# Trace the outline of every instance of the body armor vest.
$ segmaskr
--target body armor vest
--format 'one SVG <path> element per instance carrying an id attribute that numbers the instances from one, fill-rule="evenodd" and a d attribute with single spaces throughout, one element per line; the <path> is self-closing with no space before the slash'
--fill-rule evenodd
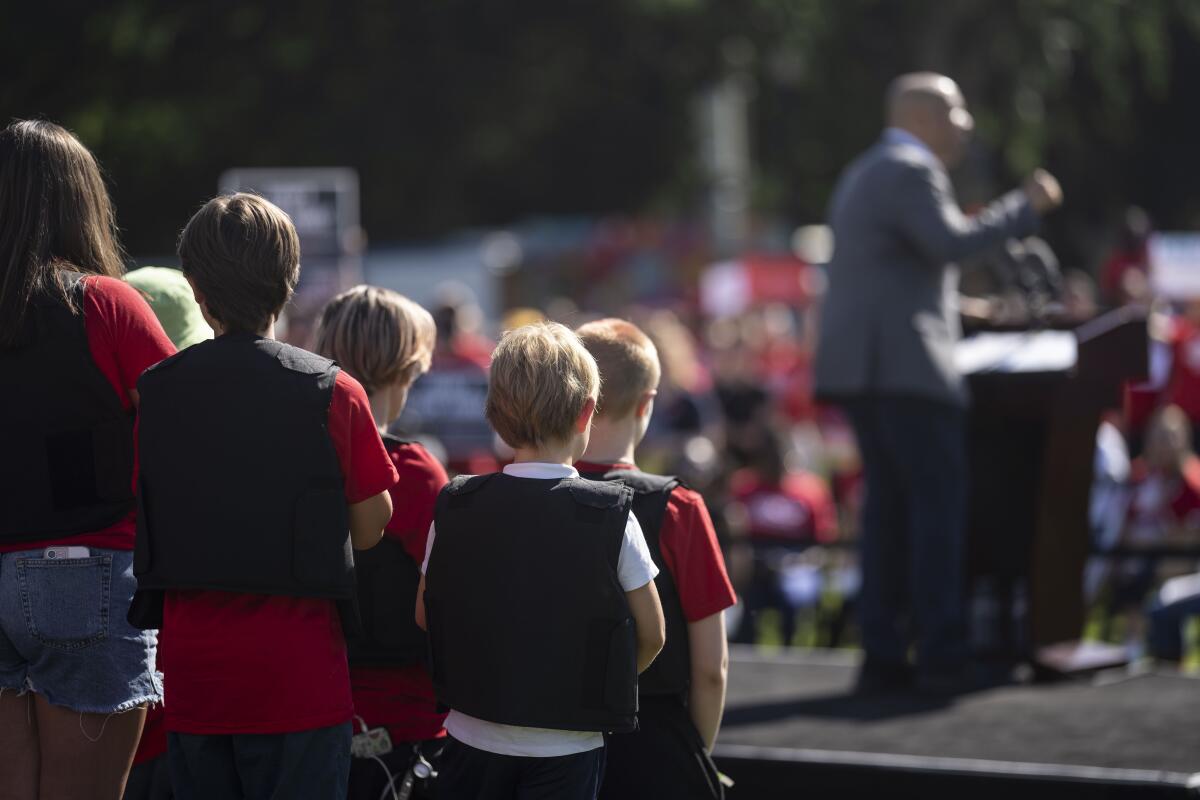
<path id="1" fill-rule="evenodd" d="M 0 515 L 0 543 L 8 544 L 72 536 L 108 528 L 133 511 L 133 412 L 125 409 L 116 391 L 92 359 L 85 327 L 83 275 L 68 272 L 62 276 L 76 314 L 59 298 L 46 295 L 35 297 L 25 316 L 25 328 L 22 345 L 0 351 L 0 439 L 3 443 L 3 456 L 0 460 L 0 484 L 3 488 L 3 511 Z"/>
<path id="2" fill-rule="evenodd" d="M 338 368 L 329 360 L 276 341 L 246 334 L 228 334 L 193 346 L 147 370 L 138 382 L 141 399 L 138 437 L 140 461 L 139 525 L 134 564 L 140 590 L 199 588 L 236 592 L 353 599 L 354 575 L 343 473 L 328 430 L 328 415 Z"/>
<path id="3" fill-rule="evenodd" d="M 418 590 L 420 575 L 419 566 L 399 541 L 386 535 L 374 548 L 354 553 L 359 614 L 362 622 L 362 636 L 347 637 L 349 662 L 354 666 L 405 666 L 422 663 L 426 660 L 428 644 L 425 632 L 417 626 L 412 612 Z M 384 444 L 390 454 L 412 444 L 390 435 L 383 435 Z"/>
<path id="4" fill-rule="evenodd" d="M 614 469 L 602 474 L 585 474 L 587 478 L 618 482 L 634 491 L 633 512 L 640 524 L 652 557 L 659 571 L 655 581 L 666 623 L 666 640 L 662 650 L 651 665 L 639 677 L 639 692 L 642 696 L 661 695 L 676 695 L 686 699 L 691 677 L 688 627 L 674 579 L 663 558 L 661 546 L 661 531 L 668 501 L 674 488 L 681 483 L 674 477 L 653 475 L 634 469 Z"/>
<path id="5" fill-rule="evenodd" d="M 573 478 L 542 480 L 498 474 L 455 478 L 439 497 L 435 519 L 436 537 L 426 574 L 425 602 L 431 647 L 433 680 L 440 701 L 459 712 L 497 723 L 564 730 L 620 732 L 635 729 L 637 704 L 637 630 L 618 576 L 618 561 L 633 496 L 620 485 Z"/>

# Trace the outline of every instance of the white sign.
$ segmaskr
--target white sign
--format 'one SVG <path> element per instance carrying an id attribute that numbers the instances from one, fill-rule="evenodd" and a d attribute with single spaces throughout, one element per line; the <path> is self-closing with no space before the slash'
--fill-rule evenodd
<path id="1" fill-rule="evenodd" d="M 1151 236 L 1148 245 L 1148 254 L 1151 284 L 1156 294 L 1177 300 L 1200 298 L 1200 233 L 1158 233 Z"/>
<path id="2" fill-rule="evenodd" d="M 301 239 L 302 259 L 321 257 L 335 258 L 358 251 L 360 236 L 359 182 L 357 172 L 351 168 L 234 168 L 223 173 L 220 182 L 220 192 L 248 191 L 260 194 L 278 206 L 290 216 Z"/>

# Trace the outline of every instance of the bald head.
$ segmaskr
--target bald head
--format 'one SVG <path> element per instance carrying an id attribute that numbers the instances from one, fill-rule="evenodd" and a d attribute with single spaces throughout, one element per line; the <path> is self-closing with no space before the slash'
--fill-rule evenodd
<path id="1" fill-rule="evenodd" d="M 916 115 L 948 110 L 954 104 L 963 105 L 962 95 L 956 83 L 950 77 L 930 72 L 921 72 L 902 75 L 894 79 L 888 87 L 886 98 L 886 116 L 889 125 L 897 126 Z"/>
<path id="2" fill-rule="evenodd" d="M 888 126 L 905 130 L 923 141 L 946 166 L 952 166 L 960 160 L 965 151 L 966 140 L 974 125 L 973 119 L 966 109 L 964 98 L 956 83 L 950 77 L 930 72 L 921 72 L 902 75 L 893 80 L 888 89 L 885 102 L 885 114 Z"/>

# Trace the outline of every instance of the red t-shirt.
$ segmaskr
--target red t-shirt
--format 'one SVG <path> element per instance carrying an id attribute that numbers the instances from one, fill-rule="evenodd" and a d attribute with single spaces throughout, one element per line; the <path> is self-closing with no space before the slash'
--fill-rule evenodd
<path id="1" fill-rule="evenodd" d="M 134 407 L 129 393 L 144 370 L 176 352 L 175 348 L 165 333 L 150 307 L 137 290 L 117 279 L 100 276 L 89 276 L 84 279 L 85 290 L 83 308 L 85 330 L 92 359 L 112 386 L 125 409 L 130 410 Z M 39 549 L 60 544 L 124 550 L 133 550 L 135 535 L 135 512 L 131 511 L 127 517 L 102 530 L 64 538 L 0 545 L 0 553 Z"/>
<path id="2" fill-rule="evenodd" d="M 1181 485 L 1178 493 L 1172 500 L 1171 507 L 1176 519 L 1182 522 L 1187 522 L 1189 517 L 1193 517 L 1200 512 L 1200 457 L 1193 455 L 1188 457 L 1183 467 Z"/>
<path id="3" fill-rule="evenodd" d="M 733 475 L 731 481 L 732 496 L 746 509 L 749 537 L 752 541 L 785 543 L 826 542 L 836 538 L 837 520 L 835 506 L 828 488 L 818 476 L 807 473 L 788 474 L 779 484 L 765 483 L 751 469 L 743 469 Z"/>
<path id="4" fill-rule="evenodd" d="M 350 721 L 353 712 L 345 644 L 336 605 L 329 599 L 249 594 L 201 590 L 168 591 L 165 596 L 163 625 L 159 635 L 158 665 L 164 674 L 166 730 L 195 734 L 282 733 L 326 727 Z M 343 371 L 338 374 L 328 415 L 328 429 L 345 477 L 346 501 L 356 504 L 393 487 L 398 473 L 383 446 L 362 386 Z"/>
<path id="5" fill-rule="evenodd" d="M 368 728 L 386 727 L 392 742 L 412 742 L 446 736 L 443 724 L 447 713 L 439 712 L 431 678 L 425 666 L 413 665 L 399 668 L 351 667 L 350 675 L 355 713 L 363 720 Z M 385 529 L 385 535 L 398 541 L 418 565 L 423 561 L 437 496 L 449 480 L 442 465 L 419 444 L 411 443 L 387 447 L 400 479 L 390 490 L 393 503 L 393 515 Z M 411 605 L 394 611 L 398 614 L 413 614 Z"/>
<path id="6" fill-rule="evenodd" d="M 1171 372 L 1166 394 L 1166 402 L 1179 406 L 1194 423 L 1200 422 L 1200 329 L 1185 318 L 1180 317 L 1175 320 L 1171 336 L 1172 350 L 1172 361 Z"/>
<path id="7" fill-rule="evenodd" d="M 470 363 L 486 371 L 490 368 L 491 356 L 495 344 L 481 335 L 470 333 L 459 333 L 447 348 L 441 348 L 434 356 L 434 364 L 444 361 L 443 365 L 448 365 Z"/>
<path id="8" fill-rule="evenodd" d="M 1161 533 L 1167 533 L 1166 526 L 1174 524 L 1195 524 L 1200 518 L 1200 457 L 1193 455 L 1186 458 L 1178 475 L 1165 475 L 1155 472 L 1142 457 L 1132 464 L 1130 483 L 1132 494 L 1127 515 L 1127 524 L 1159 526 Z"/>
<path id="9" fill-rule="evenodd" d="M 1122 411 L 1126 426 L 1130 432 L 1142 431 L 1159 406 L 1162 393 L 1164 388 L 1149 382 L 1138 382 L 1126 381 L 1123 386 Z"/>
<path id="10" fill-rule="evenodd" d="M 678 485 L 670 494 L 660 532 L 660 547 L 665 568 L 669 570 L 677 588 L 684 615 L 688 622 L 697 622 L 736 604 L 737 598 L 728 576 L 711 518 L 701 496 L 693 490 Z M 587 473 L 604 473 L 614 469 L 633 469 L 629 463 L 601 464 L 580 461 L 576 466 L 579 471 Z"/>
<path id="11" fill-rule="evenodd" d="M 1123 283 L 1126 273 L 1132 270 L 1147 271 L 1148 255 L 1144 245 L 1132 251 L 1119 248 L 1112 252 L 1100 270 L 1100 281 L 1102 293 L 1106 299 L 1116 304 L 1123 304 L 1129 301 L 1123 290 Z"/>

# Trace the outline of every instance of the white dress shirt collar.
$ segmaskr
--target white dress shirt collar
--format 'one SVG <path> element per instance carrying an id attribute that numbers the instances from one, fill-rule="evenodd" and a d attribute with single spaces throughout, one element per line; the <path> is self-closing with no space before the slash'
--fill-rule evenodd
<path id="1" fill-rule="evenodd" d="M 538 462 L 521 462 L 507 465 L 503 469 L 504 474 L 516 477 L 538 479 L 557 479 L 578 477 L 579 473 L 574 467 L 562 464 Z"/>

